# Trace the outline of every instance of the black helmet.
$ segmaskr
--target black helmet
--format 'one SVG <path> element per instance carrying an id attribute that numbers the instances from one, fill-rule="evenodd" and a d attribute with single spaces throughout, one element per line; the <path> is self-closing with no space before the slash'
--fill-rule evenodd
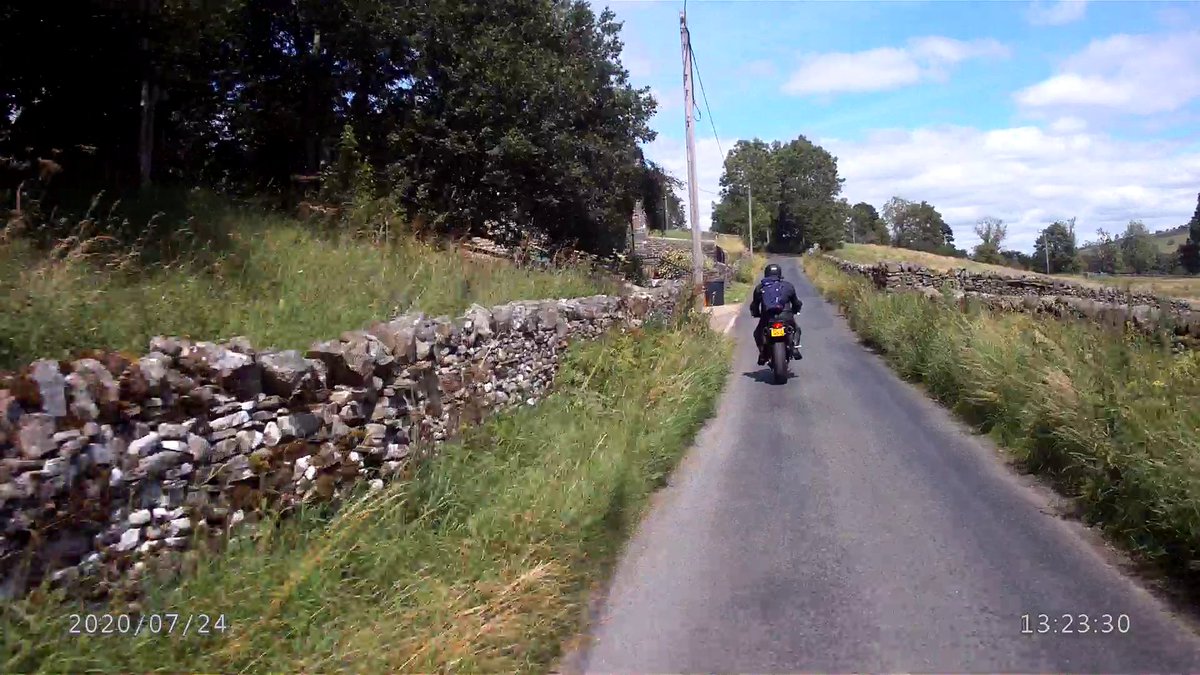
<path id="1" fill-rule="evenodd" d="M 782 278 L 782 271 L 779 265 L 773 263 L 767 265 L 764 270 L 764 277 Z"/>

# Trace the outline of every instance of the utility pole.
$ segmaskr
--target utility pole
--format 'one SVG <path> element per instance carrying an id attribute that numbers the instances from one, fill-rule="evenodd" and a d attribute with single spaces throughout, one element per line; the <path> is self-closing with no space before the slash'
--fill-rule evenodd
<path id="1" fill-rule="evenodd" d="M 664 233 L 670 229 L 670 219 L 668 209 L 668 189 L 664 184 L 663 205 L 663 227 Z"/>
<path id="2" fill-rule="evenodd" d="M 753 229 L 752 206 L 752 187 L 748 182 L 747 186 L 748 192 L 748 212 L 749 234 L 749 248 L 750 256 L 753 257 Z"/>
<path id="3" fill-rule="evenodd" d="M 1043 245 L 1045 258 L 1046 272 L 1047 276 L 1051 274 L 1050 268 L 1049 247 L 1048 237 L 1043 233 L 1042 241 Z"/>
<path id="4" fill-rule="evenodd" d="M 694 106 L 694 94 L 692 84 L 692 65 L 690 37 L 686 22 L 686 14 L 681 10 L 680 20 L 684 81 L 686 138 L 688 174 L 689 209 L 691 222 L 693 263 L 693 281 L 697 295 L 703 298 L 703 267 L 698 207 L 697 183 L 695 161 L 694 124 L 693 116 Z"/>

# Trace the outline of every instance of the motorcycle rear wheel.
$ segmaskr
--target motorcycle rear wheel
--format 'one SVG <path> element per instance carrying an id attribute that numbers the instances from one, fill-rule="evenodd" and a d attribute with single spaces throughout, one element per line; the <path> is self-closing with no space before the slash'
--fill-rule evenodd
<path id="1" fill-rule="evenodd" d="M 783 341 L 777 341 L 772 343 L 772 370 L 776 384 L 785 384 L 788 376 L 787 365 L 787 344 Z"/>

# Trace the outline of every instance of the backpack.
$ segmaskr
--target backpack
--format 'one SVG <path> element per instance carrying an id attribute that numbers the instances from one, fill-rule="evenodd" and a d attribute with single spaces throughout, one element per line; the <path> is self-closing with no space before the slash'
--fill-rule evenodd
<path id="1" fill-rule="evenodd" d="M 789 306 L 789 284 L 784 283 L 781 279 L 767 278 L 762 281 L 762 307 L 765 312 L 770 312 L 774 313 L 781 312 Z"/>

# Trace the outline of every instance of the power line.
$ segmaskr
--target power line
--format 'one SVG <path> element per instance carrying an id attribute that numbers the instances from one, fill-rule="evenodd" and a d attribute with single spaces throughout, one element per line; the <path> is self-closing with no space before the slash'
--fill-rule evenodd
<path id="1" fill-rule="evenodd" d="M 710 124 L 714 134 L 714 139 L 717 143 L 719 151 L 724 161 L 724 152 L 715 127 L 715 122 L 713 118 L 707 97 L 694 48 L 694 44 L 691 39 L 690 30 L 690 26 L 688 30 L 689 51 L 692 62 L 701 91 Z"/>

